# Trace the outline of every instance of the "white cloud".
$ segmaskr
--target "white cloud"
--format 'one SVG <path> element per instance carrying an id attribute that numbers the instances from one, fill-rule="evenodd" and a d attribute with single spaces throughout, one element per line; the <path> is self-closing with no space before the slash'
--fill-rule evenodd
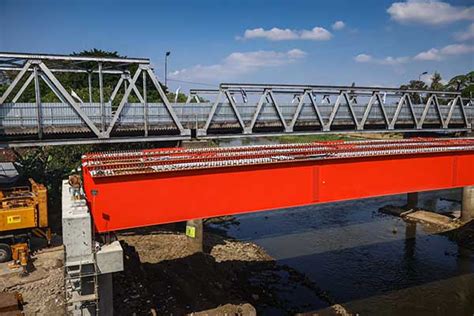
<path id="1" fill-rule="evenodd" d="M 333 35 L 326 29 L 322 27 L 315 27 L 311 30 L 300 30 L 282 29 L 274 27 L 274 28 L 267 30 L 261 28 L 249 29 L 245 31 L 243 37 L 239 37 L 237 38 L 250 39 L 262 38 L 273 41 L 294 40 L 300 39 L 303 40 L 329 40 Z"/>
<path id="2" fill-rule="evenodd" d="M 360 54 L 358 55 L 354 58 L 356 62 L 364 63 L 365 62 L 370 62 L 372 60 L 372 56 L 367 54 Z"/>
<path id="3" fill-rule="evenodd" d="M 293 49 L 287 52 L 288 57 L 295 59 L 306 57 L 307 53 L 299 49 Z"/>
<path id="4" fill-rule="evenodd" d="M 366 54 L 358 54 L 354 59 L 356 62 L 361 63 L 371 63 L 383 65 L 399 65 L 405 63 L 409 61 L 409 57 L 395 57 L 395 58 L 390 56 L 383 58 L 375 58 L 370 55 Z"/>
<path id="5" fill-rule="evenodd" d="M 427 51 L 417 54 L 414 58 L 415 60 L 430 61 L 438 61 L 443 59 L 451 55 L 460 55 L 469 53 L 474 52 L 474 45 L 456 44 L 452 44 L 444 47 L 440 49 L 432 48 Z"/>
<path id="6" fill-rule="evenodd" d="M 442 58 L 438 49 L 434 48 L 432 48 L 427 51 L 417 54 L 414 58 L 416 60 L 422 60 L 426 61 L 441 60 Z"/>
<path id="7" fill-rule="evenodd" d="M 235 52 L 229 55 L 220 63 L 212 65 L 198 65 L 180 70 L 175 71 L 170 74 L 171 78 L 187 80 L 213 80 L 214 82 L 219 80 L 233 78 L 240 75 L 251 73 L 263 68 L 280 66 L 292 63 L 303 58 L 308 54 L 300 49 L 293 49 L 286 52 L 269 51 Z"/>
<path id="8" fill-rule="evenodd" d="M 435 48 L 432 48 L 426 51 L 419 53 L 413 57 L 396 57 L 374 58 L 373 56 L 366 54 L 360 54 L 354 57 L 354 60 L 359 63 L 370 63 L 384 65 L 398 65 L 406 63 L 412 60 L 417 61 L 439 61 L 444 59 L 450 56 L 457 55 L 469 54 L 474 52 L 474 45 L 458 44 L 451 44 L 439 49 Z"/>
<path id="9" fill-rule="evenodd" d="M 269 30 L 265 30 L 262 28 L 258 28 L 250 30 L 246 30 L 244 34 L 244 38 L 249 39 L 260 38 L 264 38 L 275 41 L 288 40 L 298 39 L 299 36 L 293 31 L 289 29 L 285 29 L 273 28 Z"/>
<path id="10" fill-rule="evenodd" d="M 474 20 L 474 7 L 454 6 L 448 3 L 436 0 L 408 0 L 405 2 L 394 2 L 387 10 L 392 19 L 400 23 L 413 23 L 433 25 L 446 24 L 463 20 Z"/>
<path id="11" fill-rule="evenodd" d="M 313 40 L 329 40 L 332 36 L 332 35 L 329 31 L 324 28 L 320 27 L 315 27 L 311 30 L 304 30 L 301 32 L 300 39 Z"/>
<path id="12" fill-rule="evenodd" d="M 472 45 L 458 44 L 453 44 L 451 45 L 445 46 L 445 47 L 441 49 L 441 53 L 445 55 L 456 55 L 465 54 L 469 53 L 474 52 L 474 46 Z"/>
<path id="13" fill-rule="evenodd" d="M 460 41 L 465 41 L 474 39 L 474 23 L 471 23 L 465 31 L 456 33 L 455 36 L 456 39 Z"/>
<path id="14" fill-rule="evenodd" d="M 336 22 L 332 24 L 332 29 L 335 30 L 341 30 L 345 27 L 345 23 L 342 21 L 336 21 Z"/>

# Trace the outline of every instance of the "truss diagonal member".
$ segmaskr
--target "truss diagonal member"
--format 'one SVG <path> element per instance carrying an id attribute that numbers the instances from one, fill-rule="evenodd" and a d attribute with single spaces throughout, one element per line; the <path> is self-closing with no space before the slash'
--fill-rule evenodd
<path id="1" fill-rule="evenodd" d="M 440 110 L 440 109 L 437 97 L 434 93 L 428 99 L 425 106 L 421 117 L 417 124 L 417 129 L 421 129 L 422 128 L 425 121 L 431 105 L 434 104 L 438 114 L 441 124 L 441 126 L 444 126 L 444 122 L 442 114 Z"/>
<path id="2" fill-rule="evenodd" d="M 59 91 L 49 79 L 50 78 L 46 77 L 43 73 L 41 73 L 39 74 L 42 79 L 48 86 L 58 98 L 61 102 L 66 104 L 68 103 L 67 100 L 63 97 Z"/>
<path id="3" fill-rule="evenodd" d="M 365 110 L 359 126 L 357 128 L 358 130 L 362 130 L 364 127 L 369 115 L 372 108 L 374 102 L 377 101 L 378 101 L 376 95 L 378 93 L 374 92 L 370 98 Z"/>
<path id="4" fill-rule="evenodd" d="M 268 92 L 267 88 L 266 90 L 265 88 L 264 91 L 259 100 L 257 104 L 257 106 L 253 116 L 249 127 L 243 132 L 246 133 L 252 133 L 252 132 L 257 120 L 262 108 L 263 108 L 263 104 L 266 99 Z"/>
<path id="5" fill-rule="evenodd" d="M 469 121 L 465 111 L 464 105 L 462 99 L 462 97 L 458 95 L 452 102 L 446 119 L 444 128 L 448 128 L 454 111 L 454 108 L 458 105 L 459 107 L 464 120 L 465 126 L 467 128 L 471 128 L 471 124 Z"/>
<path id="6" fill-rule="evenodd" d="M 129 83 L 129 85 L 133 87 L 133 90 L 141 103 L 144 104 L 145 102 L 145 101 L 142 95 L 136 86 L 136 84 L 131 81 L 130 77 L 128 77 L 127 80 Z"/>
<path id="7" fill-rule="evenodd" d="M 419 122 L 417 122 L 417 129 L 421 129 L 428 113 L 429 109 L 430 106 L 433 100 L 433 95 L 430 95 L 426 103 Z"/>
<path id="8" fill-rule="evenodd" d="M 411 98 L 412 97 L 408 94 L 407 93 L 406 99 L 411 113 L 416 127 L 418 124 L 418 120 L 416 116 Z"/>
<path id="9" fill-rule="evenodd" d="M 191 135 L 191 133 L 189 129 L 184 129 L 180 121 L 170 103 L 166 95 L 161 87 L 161 86 L 151 68 L 147 66 L 141 66 L 148 74 L 150 78 L 156 89 L 157 89 L 160 96 L 168 113 L 171 117 L 174 123 L 180 132 L 180 135 L 185 136 Z"/>
<path id="10" fill-rule="evenodd" d="M 319 121 L 321 128 L 324 128 L 324 123 L 323 118 L 319 109 L 319 107 L 316 101 L 316 97 L 313 94 L 313 92 L 310 92 L 309 95 L 310 100 L 313 107 L 315 111 L 317 118 Z"/>
<path id="11" fill-rule="evenodd" d="M 29 85 L 33 79 L 34 77 L 34 73 L 31 73 L 30 75 L 24 83 L 20 89 L 16 94 L 12 100 L 13 103 L 16 103 L 21 96 L 25 90 Z"/>
<path id="12" fill-rule="evenodd" d="M 114 115 L 105 133 L 106 137 L 110 137 L 110 133 L 111 133 L 127 101 L 131 91 L 133 90 L 133 85 L 131 84 L 127 86 L 126 90 Z M 133 83 L 137 81 L 142 71 L 143 70 L 139 67 L 135 73 L 131 82 L 133 82 Z"/>
<path id="13" fill-rule="evenodd" d="M 285 132 L 289 132 L 287 124 L 279 106 L 272 90 L 269 90 L 269 95 L 272 102 L 278 115 L 283 127 L 285 131 Z"/>
<path id="14" fill-rule="evenodd" d="M 354 96 L 351 100 L 347 92 L 343 92 L 343 95 L 347 104 L 351 115 L 354 123 L 358 131 L 362 129 L 360 124 L 358 121 L 357 117 L 353 108 L 352 101 L 352 100 L 355 100 L 356 100 Z"/>
<path id="15" fill-rule="evenodd" d="M 246 129 L 245 125 L 237 108 L 235 101 L 232 96 L 228 90 L 225 90 L 224 93 L 229 102 L 230 105 L 233 110 L 236 117 L 239 123 L 239 124 L 244 132 L 245 134 Z"/>
<path id="16" fill-rule="evenodd" d="M 388 116 L 386 112 L 385 105 L 381 96 L 379 92 L 377 92 L 375 93 L 377 100 L 377 102 L 383 115 L 386 126 L 386 128 L 389 128 L 390 122 L 388 118 Z"/>
<path id="17" fill-rule="evenodd" d="M 465 111 L 465 109 L 461 95 L 458 96 L 460 103 L 461 112 L 463 116 L 465 122 L 466 128 L 470 128 L 472 127 L 470 122 Z"/>
<path id="18" fill-rule="evenodd" d="M 214 103 L 213 104 L 206 120 L 206 122 L 204 126 L 200 131 L 199 129 L 199 135 L 203 136 L 206 135 L 212 121 L 214 117 L 220 102 L 223 93 L 224 92 L 220 91 L 219 92 Z"/>
<path id="19" fill-rule="evenodd" d="M 434 100 L 436 109 L 439 116 L 440 122 L 441 122 L 441 126 L 444 126 L 444 118 L 442 113 L 441 110 L 438 98 L 438 97 L 435 93 L 434 98 Z"/>
<path id="20" fill-rule="evenodd" d="M 24 65 L 20 72 L 17 75 L 13 81 L 8 87 L 7 89 L 0 98 L 0 104 L 3 104 L 19 82 L 30 67 L 32 63 L 29 59 Z"/>
<path id="21" fill-rule="evenodd" d="M 185 102 L 185 105 L 188 105 L 190 103 L 194 96 L 191 94 L 189 94 Z"/>
<path id="22" fill-rule="evenodd" d="M 85 123 L 94 133 L 98 138 L 103 138 L 103 135 L 93 122 L 87 115 L 74 100 L 70 94 L 66 90 L 59 81 L 44 63 L 40 61 L 39 66 L 45 75 L 59 91 L 73 108 Z"/>
<path id="23" fill-rule="evenodd" d="M 327 124 L 323 126 L 323 131 L 330 131 L 331 126 L 334 120 L 339 108 L 343 91 L 341 91 L 336 100 L 335 104 L 331 113 L 330 114 Z"/>
<path id="24" fill-rule="evenodd" d="M 418 126 L 418 121 L 415 114 L 411 100 L 411 99 L 408 93 L 404 93 L 400 99 L 397 106 L 395 113 L 389 126 L 389 129 L 393 130 L 400 114 L 403 104 L 407 104 L 415 124 L 415 126 Z"/>
<path id="25" fill-rule="evenodd" d="M 294 130 L 294 127 L 298 119 L 304 104 L 304 100 L 305 98 L 308 94 L 309 93 L 308 90 L 305 90 L 303 94 L 301 96 L 298 103 L 296 110 L 288 127 L 288 131 L 291 132 Z"/>
<path id="26" fill-rule="evenodd" d="M 116 96 L 120 88 L 121 87 L 124 80 L 124 76 L 126 75 L 121 75 L 120 78 L 117 83 L 110 97 L 109 102 L 112 103 Z"/>

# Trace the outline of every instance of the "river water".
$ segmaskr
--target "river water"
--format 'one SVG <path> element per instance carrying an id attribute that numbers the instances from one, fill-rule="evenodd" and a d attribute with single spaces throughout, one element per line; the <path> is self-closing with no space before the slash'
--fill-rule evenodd
<path id="1" fill-rule="evenodd" d="M 474 253 L 462 247 L 444 235 L 433 232 L 421 224 L 407 223 L 400 218 L 380 213 L 379 208 L 385 205 L 403 205 L 407 202 L 405 194 L 337 203 L 324 204 L 236 216 L 240 224 L 228 227 L 228 234 L 240 240 L 251 241 L 261 246 L 280 263 L 293 268 L 305 275 L 329 295 L 333 301 L 343 305 L 350 312 L 365 315 L 474 315 Z M 420 194 L 420 207 L 443 212 L 459 211 L 460 190 L 425 192 Z M 295 306 L 305 306 L 303 312 L 316 311 L 328 305 L 298 287 L 295 291 L 282 290 L 282 294 Z M 281 310 L 268 310 L 268 314 L 277 315 L 286 314 Z M 231 145 L 239 144 L 233 141 Z"/>

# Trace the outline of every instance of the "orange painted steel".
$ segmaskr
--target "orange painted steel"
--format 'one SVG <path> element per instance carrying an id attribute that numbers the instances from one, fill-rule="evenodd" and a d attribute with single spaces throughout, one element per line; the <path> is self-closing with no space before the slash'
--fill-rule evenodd
<path id="1" fill-rule="evenodd" d="M 83 157 L 84 188 L 97 232 L 104 232 L 202 218 L 267 210 L 412 192 L 453 188 L 474 185 L 474 138 L 457 139 L 423 139 L 392 141 L 365 141 L 317 143 L 305 144 L 196 149 L 184 149 L 180 148 L 88 154 Z"/>

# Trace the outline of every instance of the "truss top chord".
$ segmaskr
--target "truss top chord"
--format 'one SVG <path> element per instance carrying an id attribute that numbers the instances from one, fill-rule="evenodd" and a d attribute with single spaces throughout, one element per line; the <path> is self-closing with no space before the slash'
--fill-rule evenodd
<path id="1" fill-rule="evenodd" d="M 24 53 L 4 52 L 0 52 L 0 59 L 6 59 L 4 58 L 15 59 L 36 59 L 45 60 L 68 61 L 100 62 L 115 63 L 125 63 L 132 64 L 130 63 L 141 64 L 149 64 L 150 60 L 147 58 L 125 58 L 103 57 L 81 56 L 60 55 L 54 54 L 44 54 Z"/>

